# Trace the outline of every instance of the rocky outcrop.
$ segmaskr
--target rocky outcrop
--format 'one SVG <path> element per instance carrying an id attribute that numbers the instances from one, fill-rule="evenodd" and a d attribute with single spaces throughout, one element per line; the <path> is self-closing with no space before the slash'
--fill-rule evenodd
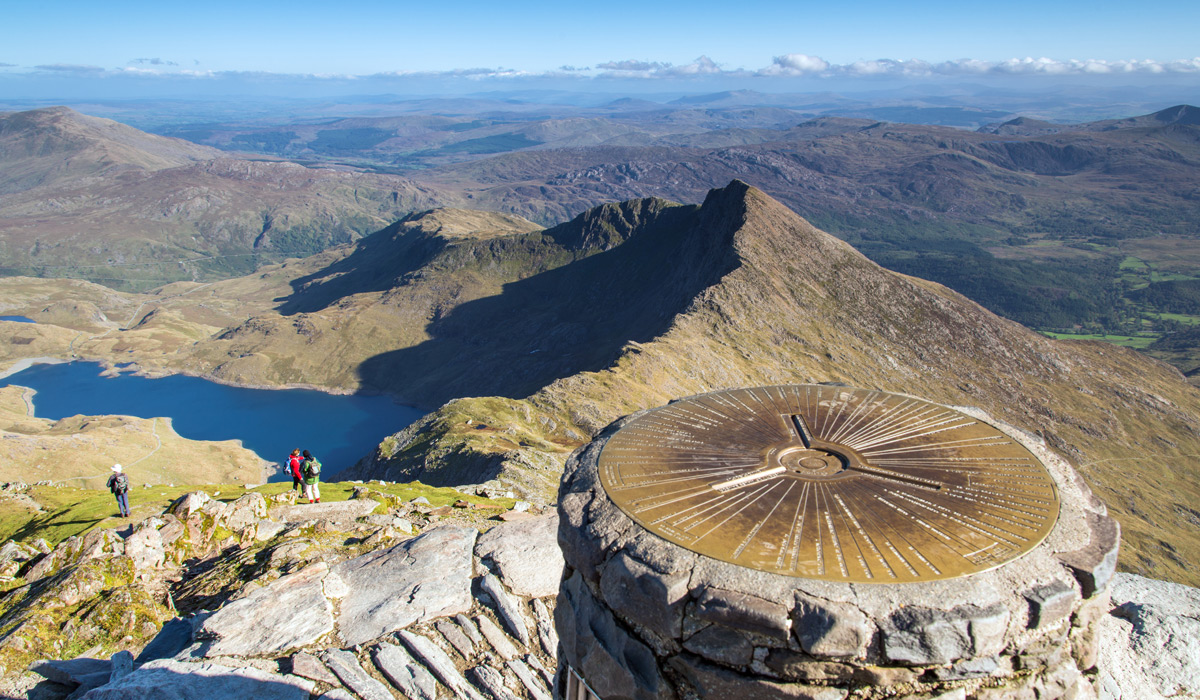
<path id="1" fill-rule="evenodd" d="M 330 569 L 325 562 L 317 562 L 296 573 L 284 576 L 230 603 L 199 623 L 195 632 L 196 639 L 209 640 L 203 651 L 203 656 L 255 656 L 282 652 L 310 644 L 330 633 L 334 627 L 333 605 L 324 593 L 324 580 Z"/>
<path id="2" fill-rule="evenodd" d="M 211 541 L 213 530 L 236 524 L 231 546 L 212 569 L 192 580 L 192 587 L 228 569 L 258 571 L 216 609 L 168 621 L 135 660 L 127 651 L 113 658 L 39 662 L 32 668 L 74 698 L 182 697 L 350 698 L 360 700 L 382 700 L 399 696 L 431 700 L 449 695 L 473 698 L 515 697 L 548 700 L 557 662 L 552 621 L 553 597 L 530 598 L 517 592 L 528 588 L 528 567 L 503 541 L 520 536 L 523 548 L 542 557 L 556 549 L 556 516 L 531 517 L 518 529 L 503 529 L 489 538 L 487 552 L 505 551 L 502 569 L 490 555 L 486 564 L 475 554 L 478 530 L 440 521 L 429 504 L 411 504 L 386 515 L 372 514 L 380 502 L 366 498 L 339 503 L 332 509 L 306 508 L 308 519 L 285 526 L 269 543 L 259 545 L 254 537 L 271 518 L 287 518 L 292 511 L 260 508 L 265 502 L 245 497 L 227 505 L 191 494 L 160 517 L 137 524 L 124 540 L 166 531 L 170 523 L 181 523 L 181 533 L 163 536 L 168 563 L 189 543 Z M 109 537 L 97 536 L 71 546 L 111 562 L 124 560 L 131 574 L 134 568 L 126 554 L 115 555 Z M 322 542 L 320 530 L 336 536 L 340 527 L 362 535 L 348 540 L 375 549 L 345 556 L 343 548 Z M 392 520 L 411 510 L 410 519 L 425 522 L 424 532 L 410 539 L 394 531 Z M 73 588 L 77 596 L 93 595 L 94 590 Z M 359 512 L 358 521 L 342 519 Z"/>
<path id="3" fill-rule="evenodd" d="M 237 668 L 211 663 L 183 663 L 171 660 L 160 660 L 147 663 L 137 670 L 115 681 L 90 691 L 81 697 L 86 700 L 143 700 L 147 698 L 177 698 L 181 700 L 208 700 L 216 698 L 254 698 L 258 700 L 308 700 L 313 688 L 312 682 L 302 678 L 269 672 L 250 667 Z"/>
<path id="4" fill-rule="evenodd" d="M 1116 700 L 1155 700 L 1162 698 L 1200 697 L 1200 589 L 1146 578 L 1130 574 L 1119 573 L 1114 576 L 1110 594 L 1112 610 L 1099 621 L 1099 689 L 1101 698 Z"/>

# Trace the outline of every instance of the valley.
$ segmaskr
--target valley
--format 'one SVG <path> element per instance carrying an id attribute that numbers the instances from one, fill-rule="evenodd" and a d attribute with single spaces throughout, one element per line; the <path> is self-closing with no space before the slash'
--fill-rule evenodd
<path id="1" fill-rule="evenodd" d="M 1190 503 L 1200 496 L 1200 400 L 1179 371 L 1127 349 L 1096 341 L 1054 341 L 995 315 L 942 285 L 884 270 L 845 243 L 819 230 L 758 189 L 736 181 L 708 193 L 702 206 L 643 199 L 601 206 L 549 230 L 510 215 L 450 209 L 412 215 L 355 243 L 264 269 L 248 276 L 210 283 L 176 283 L 151 294 L 120 293 L 92 283 L 15 278 L 0 280 L 5 314 L 27 316 L 37 323 L 8 324 L 21 342 L 0 346 L 8 363 L 25 356 L 77 357 L 122 364 L 146 374 L 185 373 L 252 386 L 312 385 L 333 391 L 380 391 L 434 411 L 396 434 L 341 477 L 452 485 L 500 478 L 526 500 L 551 501 L 565 456 L 616 417 L 690 394 L 737 386 L 825 382 L 908 393 L 951 405 L 976 406 L 1035 435 L 1072 461 L 1125 526 L 1122 565 L 1127 570 L 1183 582 L 1196 581 L 1187 561 L 1200 554 Z"/>
<path id="2" fill-rule="evenodd" d="M 505 212 L 551 227 L 603 203 L 647 196 L 691 204 L 737 177 L 757 187 L 889 269 L 937 281 L 1024 325 L 1061 336 L 1120 336 L 1190 375 L 1200 367 L 1200 349 L 1186 343 L 1188 329 L 1200 323 L 1194 295 L 1177 293 L 1200 283 L 1200 210 L 1196 202 L 1200 163 L 1200 112 L 1186 104 L 1130 119 L 1061 124 L 1022 117 L 1001 122 L 1003 110 L 978 111 L 975 131 L 933 123 L 907 124 L 851 117 L 854 109 L 819 110 L 775 96 L 748 93 L 666 103 L 632 100 L 582 107 L 536 101 L 416 101 L 395 106 L 396 115 L 285 122 L 280 125 L 210 121 L 201 129 L 159 122 L 159 131 L 196 140 L 167 139 L 59 108 L 14 114 L 0 128 L 0 158 L 9 166 L 0 187 L 0 239 L 7 275 L 83 278 L 126 291 L 145 291 L 173 281 L 211 282 L 357 240 L 415 211 L 445 206 Z M 1148 287 L 1174 283 L 1174 301 Z"/>
<path id="3" fill-rule="evenodd" d="M 1072 460 L 1126 524 L 1125 568 L 1156 577 L 1196 581 L 1186 561 L 1200 553 L 1190 504 L 1199 495 L 1196 320 L 1198 119 L 1195 107 L 1172 108 L 1134 119 L 1065 125 L 1018 118 L 975 131 L 827 116 L 797 122 L 795 113 L 739 100 L 732 104 L 616 105 L 611 124 L 529 105 L 502 119 L 491 103 L 468 115 L 367 117 L 307 131 L 326 154 L 306 168 L 268 152 L 270 140 L 213 128 L 205 139 L 233 152 L 161 137 L 59 108 L 3 116 L 0 155 L 8 165 L 0 198 L 0 230 L 8 276 L 0 279 L 0 312 L 36 321 L 5 324 L 0 366 L 35 357 L 99 361 L 150 376 L 188 374 L 243 386 L 383 393 L 432 413 L 384 441 L 346 475 L 451 485 L 502 477 L 529 500 L 551 500 L 565 456 L 614 418 L 679 396 L 735 386 L 836 381 L 978 407 L 1038 435 Z M 410 148 L 433 153 L 401 175 L 379 172 Z M 994 313 L 1066 340 L 1050 340 Z"/>

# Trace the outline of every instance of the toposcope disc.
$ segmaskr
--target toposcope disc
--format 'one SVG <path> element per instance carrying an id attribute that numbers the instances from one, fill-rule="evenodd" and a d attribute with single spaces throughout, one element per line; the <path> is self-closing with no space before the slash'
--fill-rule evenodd
<path id="1" fill-rule="evenodd" d="M 697 553 L 745 567 L 787 575 L 845 582 L 914 582 L 955 578 L 994 568 L 1031 550 L 1049 534 L 1059 515 L 1059 498 L 1055 483 L 1043 464 L 1031 452 L 995 428 L 952 409 L 902 395 L 832 386 L 800 385 L 722 391 L 681 400 L 638 417 L 610 437 L 599 458 L 600 479 L 607 494 L 620 509 L 651 532 Z"/>

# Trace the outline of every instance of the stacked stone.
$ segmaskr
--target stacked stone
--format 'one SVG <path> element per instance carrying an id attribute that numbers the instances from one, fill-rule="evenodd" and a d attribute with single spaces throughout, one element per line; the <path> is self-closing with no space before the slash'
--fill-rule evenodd
<path id="1" fill-rule="evenodd" d="M 903 697 L 1049 700 L 1095 697 L 1098 621 L 1108 609 L 1108 585 L 1116 567 L 1119 527 L 1070 466 L 1026 434 L 976 414 L 1026 446 L 1043 461 L 1059 488 L 1062 505 L 1059 520 L 1046 540 L 1025 555 L 990 571 L 951 580 L 896 584 L 852 584 L 791 577 L 745 568 L 703 556 L 651 534 L 612 504 L 598 479 L 597 462 L 605 443 L 636 414 L 615 423 L 569 460 L 560 492 L 560 542 L 567 565 L 554 616 L 561 641 L 560 668 L 569 667 L 602 700 L 690 698 L 820 699 Z M 569 674 L 560 673 L 559 696 L 563 696 Z"/>

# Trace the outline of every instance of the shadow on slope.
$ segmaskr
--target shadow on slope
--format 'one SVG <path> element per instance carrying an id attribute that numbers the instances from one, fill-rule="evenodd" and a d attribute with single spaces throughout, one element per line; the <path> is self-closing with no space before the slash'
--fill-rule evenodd
<path id="1" fill-rule="evenodd" d="M 664 210 L 650 223 L 607 250 L 503 286 L 502 293 L 462 304 L 427 327 L 431 339 L 417 346 L 372 356 L 359 367 L 359 375 L 366 389 L 420 397 L 424 403 L 436 405 L 460 396 L 523 397 L 560 378 L 609 366 L 628 342 L 646 342 L 666 332 L 676 314 L 702 301 L 702 292 L 738 265 L 731 247 L 732 236 L 741 220 L 747 186 L 738 182 L 724 189 L 712 191 L 703 206 L 672 207 Z M 546 235 L 568 237 L 572 233 L 552 228 Z"/>
<path id="2" fill-rule="evenodd" d="M 293 294 L 280 300 L 278 311 L 284 316 L 319 311 L 340 299 L 353 294 L 385 291 L 394 287 L 399 279 L 419 269 L 435 257 L 446 247 L 447 241 L 440 237 L 407 235 L 404 224 L 424 214 L 418 212 L 365 237 L 357 243 L 353 253 L 325 268 L 291 281 Z"/>

